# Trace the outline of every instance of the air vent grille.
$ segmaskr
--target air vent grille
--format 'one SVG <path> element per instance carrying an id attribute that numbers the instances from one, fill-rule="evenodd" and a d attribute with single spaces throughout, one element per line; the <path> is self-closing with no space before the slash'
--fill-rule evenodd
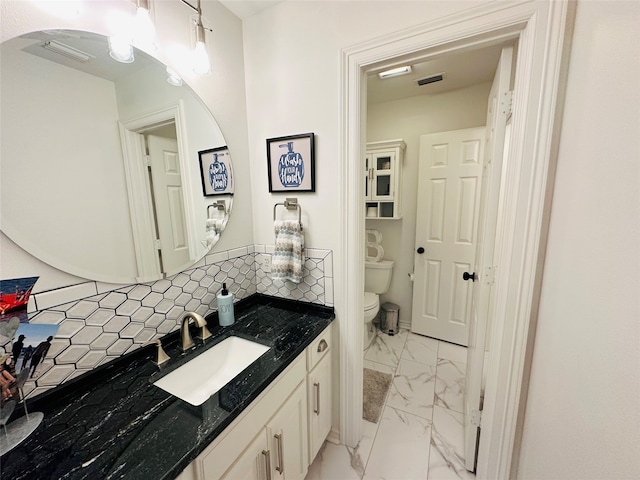
<path id="1" fill-rule="evenodd" d="M 442 81 L 444 77 L 444 74 L 439 74 L 435 75 L 432 75 L 432 76 L 417 80 L 417 85 L 421 86 L 437 82 Z"/>

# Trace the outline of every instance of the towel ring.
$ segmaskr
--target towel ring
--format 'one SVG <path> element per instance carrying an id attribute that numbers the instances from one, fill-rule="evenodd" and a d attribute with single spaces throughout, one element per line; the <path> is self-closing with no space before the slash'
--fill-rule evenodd
<path id="1" fill-rule="evenodd" d="M 207 206 L 207 217 L 210 218 L 210 210 L 212 207 L 218 209 L 216 210 L 222 211 L 226 213 L 226 205 L 224 200 L 219 200 L 210 205 Z"/>
<path id="2" fill-rule="evenodd" d="M 283 203 L 275 203 L 273 213 L 274 222 L 276 219 L 276 210 L 277 206 L 284 206 L 288 210 L 293 210 L 297 209 L 298 213 L 298 221 L 302 227 L 301 216 L 301 207 L 298 202 L 296 197 L 291 198 L 286 198 Z"/>

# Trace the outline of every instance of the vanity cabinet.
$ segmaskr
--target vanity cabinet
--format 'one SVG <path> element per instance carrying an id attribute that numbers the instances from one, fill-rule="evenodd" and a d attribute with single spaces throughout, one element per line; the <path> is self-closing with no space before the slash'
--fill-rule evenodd
<path id="1" fill-rule="evenodd" d="M 332 418 L 331 365 L 330 347 L 331 337 L 331 324 L 320 336 L 283 371 L 233 423 L 222 432 L 177 478 L 183 480 L 255 479 L 260 480 L 303 480 L 314 457 L 329 433 Z"/>
<path id="2" fill-rule="evenodd" d="M 402 165 L 404 152 L 406 145 L 402 139 L 367 143 L 364 174 L 365 182 L 364 186 L 365 192 L 365 212 L 366 218 L 379 218 L 397 219 L 401 218 L 401 207 Z"/>
<path id="3" fill-rule="evenodd" d="M 227 480 L 250 479 L 265 480 L 272 479 L 295 480 L 303 480 L 306 474 L 308 465 L 307 454 L 307 433 L 304 427 L 306 420 L 306 395 L 304 382 L 301 382 L 292 395 L 269 422 L 267 426 L 261 429 L 258 434 L 230 468 L 225 473 L 222 478 Z M 209 478 L 205 471 L 205 479 Z"/>
<path id="4" fill-rule="evenodd" d="M 327 328 L 323 334 L 307 349 L 307 367 L 308 371 L 307 380 L 308 421 L 309 439 L 309 463 L 312 463 L 331 429 L 332 415 L 332 368 L 330 351 L 331 339 L 331 329 Z"/>

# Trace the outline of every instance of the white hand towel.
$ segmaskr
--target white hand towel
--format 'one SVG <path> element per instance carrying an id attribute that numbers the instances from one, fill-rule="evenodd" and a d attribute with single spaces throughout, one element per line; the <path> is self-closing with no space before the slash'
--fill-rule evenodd
<path id="1" fill-rule="evenodd" d="M 289 280 L 295 283 L 300 283 L 303 277 L 304 261 L 304 234 L 302 226 L 299 222 L 292 220 L 276 220 L 274 223 L 275 235 L 275 248 L 272 260 L 271 271 L 272 279 Z"/>

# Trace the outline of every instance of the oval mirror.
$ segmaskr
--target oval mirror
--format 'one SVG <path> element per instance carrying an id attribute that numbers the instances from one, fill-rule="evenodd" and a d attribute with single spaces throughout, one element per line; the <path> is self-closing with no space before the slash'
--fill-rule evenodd
<path id="1" fill-rule="evenodd" d="M 222 133 L 210 112 L 190 88 L 165 65 L 135 48 L 133 63 L 119 63 L 109 56 L 107 38 L 98 34 L 66 30 L 34 32 L 1 43 L 1 185 L 0 228 L 15 243 L 35 257 L 60 270 L 84 278 L 112 283 L 148 282 L 183 270 L 202 258 L 216 242 L 225 226 L 232 206 L 233 192 L 232 166 Z M 220 172 L 228 177 L 221 183 Z"/>

